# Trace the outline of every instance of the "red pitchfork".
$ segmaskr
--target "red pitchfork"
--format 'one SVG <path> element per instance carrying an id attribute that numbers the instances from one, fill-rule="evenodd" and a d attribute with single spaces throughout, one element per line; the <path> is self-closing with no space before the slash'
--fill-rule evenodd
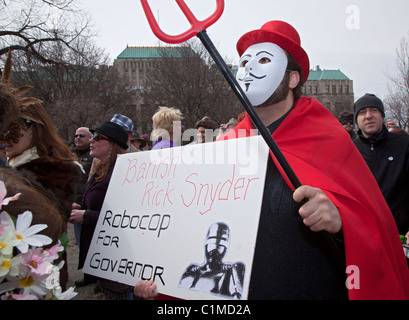
<path id="1" fill-rule="evenodd" d="M 302 185 L 279 148 L 273 138 L 271 134 L 263 123 L 249 100 L 235 78 L 231 73 L 229 69 L 210 39 L 207 34 L 206 29 L 217 21 L 223 13 L 224 7 L 224 0 L 216 0 L 217 6 L 215 12 L 209 17 L 202 21 L 197 19 L 186 4 L 184 0 L 175 0 L 191 25 L 190 29 L 179 35 L 169 35 L 161 30 L 151 10 L 147 0 L 141 0 L 142 6 L 151 28 L 154 34 L 162 41 L 173 44 L 184 42 L 196 35 L 201 41 L 211 56 L 236 95 L 240 100 L 255 126 L 266 142 L 284 172 L 295 189 Z"/>

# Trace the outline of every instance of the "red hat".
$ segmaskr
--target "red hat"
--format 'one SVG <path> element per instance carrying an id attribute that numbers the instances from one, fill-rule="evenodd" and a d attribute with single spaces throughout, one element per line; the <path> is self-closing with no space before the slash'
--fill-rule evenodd
<path id="1" fill-rule="evenodd" d="M 283 49 L 290 53 L 302 69 L 303 75 L 303 84 L 308 78 L 310 68 L 308 56 L 301 46 L 300 38 L 298 32 L 289 24 L 285 22 L 277 20 L 273 20 L 264 24 L 259 30 L 254 30 L 247 33 L 242 36 L 237 43 L 237 50 L 240 56 L 246 51 L 248 47 L 256 43 L 269 42 L 276 44 Z"/>
<path id="2" fill-rule="evenodd" d="M 397 126 L 393 120 L 390 120 L 386 122 L 386 128 L 396 128 Z"/>

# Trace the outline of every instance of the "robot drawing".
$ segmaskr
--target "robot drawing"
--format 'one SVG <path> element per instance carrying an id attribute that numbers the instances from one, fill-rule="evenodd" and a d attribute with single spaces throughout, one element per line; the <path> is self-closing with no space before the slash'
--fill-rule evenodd
<path id="1" fill-rule="evenodd" d="M 219 222 L 211 225 L 208 230 L 204 245 L 205 257 L 205 262 L 201 265 L 193 263 L 188 266 L 183 273 L 179 283 L 179 287 L 186 288 L 192 290 L 216 294 L 236 299 L 242 299 L 243 284 L 245 269 L 245 264 L 241 262 L 230 263 L 223 261 L 230 244 L 230 228 L 224 223 Z"/>

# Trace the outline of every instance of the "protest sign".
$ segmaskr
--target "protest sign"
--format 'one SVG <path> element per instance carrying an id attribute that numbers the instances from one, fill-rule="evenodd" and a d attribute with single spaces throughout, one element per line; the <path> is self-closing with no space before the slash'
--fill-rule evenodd
<path id="1" fill-rule="evenodd" d="M 264 186 L 268 154 L 268 147 L 260 136 L 144 152 L 131 153 L 120 156 L 117 160 L 84 267 L 83 272 L 133 286 L 140 280 L 154 279 L 160 293 L 186 299 L 246 299 L 248 290 Z"/>

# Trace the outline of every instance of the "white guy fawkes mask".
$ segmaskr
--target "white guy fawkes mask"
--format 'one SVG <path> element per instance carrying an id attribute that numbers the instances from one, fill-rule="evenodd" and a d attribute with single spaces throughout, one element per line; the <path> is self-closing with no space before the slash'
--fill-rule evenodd
<path id="1" fill-rule="evenodd" d="M 284 77 L 288 62 L 288 61 L 285 51 L 275 44 L 267 42 L 263 43 L 258 43 L 251 46 L 244 52 L 239 62 L 240 66 L 236 76 L 237 80 L 253 106 L 258 106 L 266 102 L 279 86 Z"/>

